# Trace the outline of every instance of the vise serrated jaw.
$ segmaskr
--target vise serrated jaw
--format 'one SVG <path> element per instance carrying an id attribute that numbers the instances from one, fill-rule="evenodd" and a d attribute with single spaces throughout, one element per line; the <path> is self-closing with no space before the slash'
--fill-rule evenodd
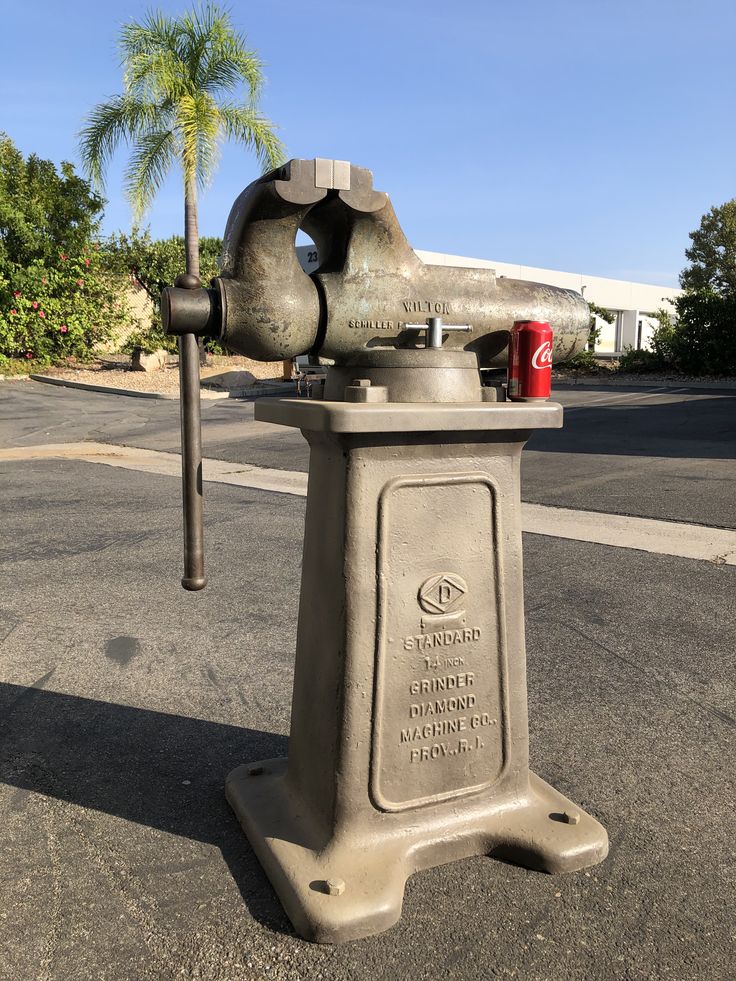
<path id="1" fill-rule="evenodd" d="M 314 158 L 314 173 L 315 187 L 324 189 L 345 190 L 351 190 L 351 165 L 349 161 L 320 158 Z"/>

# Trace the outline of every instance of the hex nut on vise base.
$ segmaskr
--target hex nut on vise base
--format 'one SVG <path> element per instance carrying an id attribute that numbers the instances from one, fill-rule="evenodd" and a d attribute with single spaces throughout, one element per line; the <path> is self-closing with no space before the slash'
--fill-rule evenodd
<path id="1" fill-rule="evenodd" d="M 355 379 L 352 385 L 344 387 L 344 397 L 346 402 L 362 403 L 377 402 L 388 402 L 388 387 L 372 385 L 370 379 Z"/>

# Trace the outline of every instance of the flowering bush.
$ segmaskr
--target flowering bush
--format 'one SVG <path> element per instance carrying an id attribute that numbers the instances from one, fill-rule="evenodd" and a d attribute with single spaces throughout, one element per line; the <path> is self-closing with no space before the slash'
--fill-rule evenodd
<path id="1" fill-rule="evenodd" d="M 124 284 L 116 285 L 95 244 L 104 202 L 67 162 L 58 166 L 33 154 L 25 158 L 5 134 L 0 133 L 0 370 L 14 361 L 48 363 L 70 357 L 90 359 L 94 347 L 119 326 L 123 312 L 119 293 Z"/>
<path id="2" fill-rule="evenodd" d="M 47 364 L 67 359 L 90 360 L 96 346 L 108 339 L 124 323 L 124 307 L 119 287 L 108 272 L 99 269 L 99 257 L 93 252 L 89 255 L 76 256 L 60 253 L 57 263 L 51 267 L 36 259 L 26 267 L 6 268 L 0 284 L 0 364 L 17 359 Z"/>

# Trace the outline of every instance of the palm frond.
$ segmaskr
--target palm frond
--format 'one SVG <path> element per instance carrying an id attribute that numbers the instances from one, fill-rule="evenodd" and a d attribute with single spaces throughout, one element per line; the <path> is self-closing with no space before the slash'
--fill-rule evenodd
<path id="1" fill-rule="evenodd" d="M 126 95 L 114 97 L 105 103 L 101 103 L 92 110 L 79 134 L 80 144 L 80 154 L 84 168 L 96 186 L 100 188 L 104 187 L 104 172 L 119 144 L 133 140 L 141 133 L 145 133 L 161 122 L 162 111 L 160 106 Z"/>
<path id="2" fill-rule="evenodd" d="M 205 186 L 213 175 L 219 156 L 219 143 L 223 130 L 220 109 L 208 93 L 200 91 L 196 97 L 187 97 L 179 101 L 177 117 L 177 129 L 180 139 L 185 183 L 194 179 L 200 186 Z"/>
<path id="3" fill-rule="evenodd" d="M 195 9 L 184 14 L 178 23 L 179 37 L 179 48 L 181 56 L 194 87 L 198 89 L 202 63 L 207 60 L 207 49 L 211 42 L 212 31 L 217 27 L 214 12 L 209 6 L 199 10 Z"/>
<path id="4" fill-rule="evenodd" d="M 193 66 L 198 86 L 213 94 L 219 90 L 232 92 L 244 83 L 247 87 L 252 101 L 257 98 L 263 83 L 263 65 L 257 55 L 247 47 L 245 37 L 235 30 L 228 12 L 213 4 L 208 4 L 185 19 L 193 48 L 197 50 L 197 59 Z"/>
<path id="5" fill-rule="evenodd" d="M 285 159 L 285 147 L 276 133 L 273 123 L 251 106 L 241 106 L 227 103 L 219 106 L 219 111 L 225 136 L 242 143 L 255 152 L 264 173 L 282 164 Z"/>
<path id="6" fill-rule="evenodd" d="M 257 100 L 263 84 L 262 63 L 257 56 L 240 45 L 232 43 L 232 39 L 224 39 L 222 46 L 217 50 L 212 52 L 202 73 L 200 83 L 202 88 L 213 93 L 220 91 L 231 92 L 243 84 L 247 86 L 251 100 Z"/>
<path id="7" fill-rule="evenodd" d="M 135 22 L 125 25 L 121 33 L 120 47 L 124 69 L 124 82 L 127 92 L 155 100 L 174 99 L 192 89 L 183 49 L 180 24 L 177 20 L 159 12 L 149 13 L 141 23 Z"/>
<path id="8" fill-rule="evenodd" d="M 121 30 L 119 45 L 123 65 L 127 66 L 130 60 L 157 52 L 163 49 L 176 50 L 177 40 L 179 33 L 176 20 L 160 12 L 150 12 L 141 22 L 134 21 L 124 25 Z"/>
<path id="9" fill-rule="evenodd" d="M 126 193 L 133 210 L 134 221 L 138 222 L 149 208 L 152 201 L 175 161 L 176 142 L 174 133 L 170 130 L 149 132 L 138 139 L 125 172 L 124 179 Z"/>

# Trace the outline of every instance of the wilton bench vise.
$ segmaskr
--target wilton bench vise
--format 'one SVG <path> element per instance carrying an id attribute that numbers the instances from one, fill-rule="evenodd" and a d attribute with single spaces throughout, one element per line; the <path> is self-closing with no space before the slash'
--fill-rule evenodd
<path id="1" fill-rule="evenodd" d="M 205 291 L 191 275 L 163 294 L 165 329 L 181 336 L 183 468 L 185 496 L 185 587 L 203 587 L 196 335 L 219 336 L 233 351 L 273 361 L 309 352 L 332 359 L 322 400 L 266 399 L 256 402 L 255 418 L 300 429 L 311 446 L 289 756 L 240 766 L 227 779 L 226 794 L 298 933 L 321 942 L 340 942 L 380 932 L 399 919 L 406 878 L 418 870 L 473 855 L 488 854 L 551 873 L 588 868 L 605 858 L 609 842 L 602 826 L 529 770 L 519 473 L 520 453 L 532 429 L 562 426 L 562 408 L 550 402 L 502 402 L 500 390 L 483 386 L 478 368 L 501 364 L 514 320 L 545 320 L 555 329 L 555 356 L 564 357 L 582 348 L 588 333 L 588 307 L 578 294 L 552 287 L 496 278 L 492 270 L 426 266 L 412 253 L 385 194 L 373 190 L 370 172 L 341 161 L 294 161 L 248 186 L 235 203 L 226 229 L 222 275 Z M 297 262 L 293 238 L 300 227 L 310 233 L 319 249 L 320 267 L 308 277 Z"/>
<path id="2" fill-rule="evenodd" d="M 250 184 L 234 203 L 225 231 L 222 272 L 209 290 L 166 289 L 161 297 L 164 326 L 172 334 L 192 333 L 219 338 L 229 349 L 256 360 L 275 361 L 310 353 L 351 365 L 365 351 L 418 348 L 417 334 L 405 326 L 417 320 L 438 315 L 446 323 L 472 324 L 472 336 L 448 335 L 444 349 L 473 352 L 480 367 L 503 366 L 510 328 L 515 320 L 549 320 L 555 331 L 554 359 L 563 360 L 585 347 L 589 330 L 589 309 L 580 295 L 569 290 L 495 276 L 494 270 L 426 265 L 415 255 L 401 230 L 387 194 L 373 190 L 371 172 L 342 161 L 296 160 Z M 314 238 L 321 266 L 311 277 L 302 270 L 295 249 L 295 235 L 300 227 Z"/>

